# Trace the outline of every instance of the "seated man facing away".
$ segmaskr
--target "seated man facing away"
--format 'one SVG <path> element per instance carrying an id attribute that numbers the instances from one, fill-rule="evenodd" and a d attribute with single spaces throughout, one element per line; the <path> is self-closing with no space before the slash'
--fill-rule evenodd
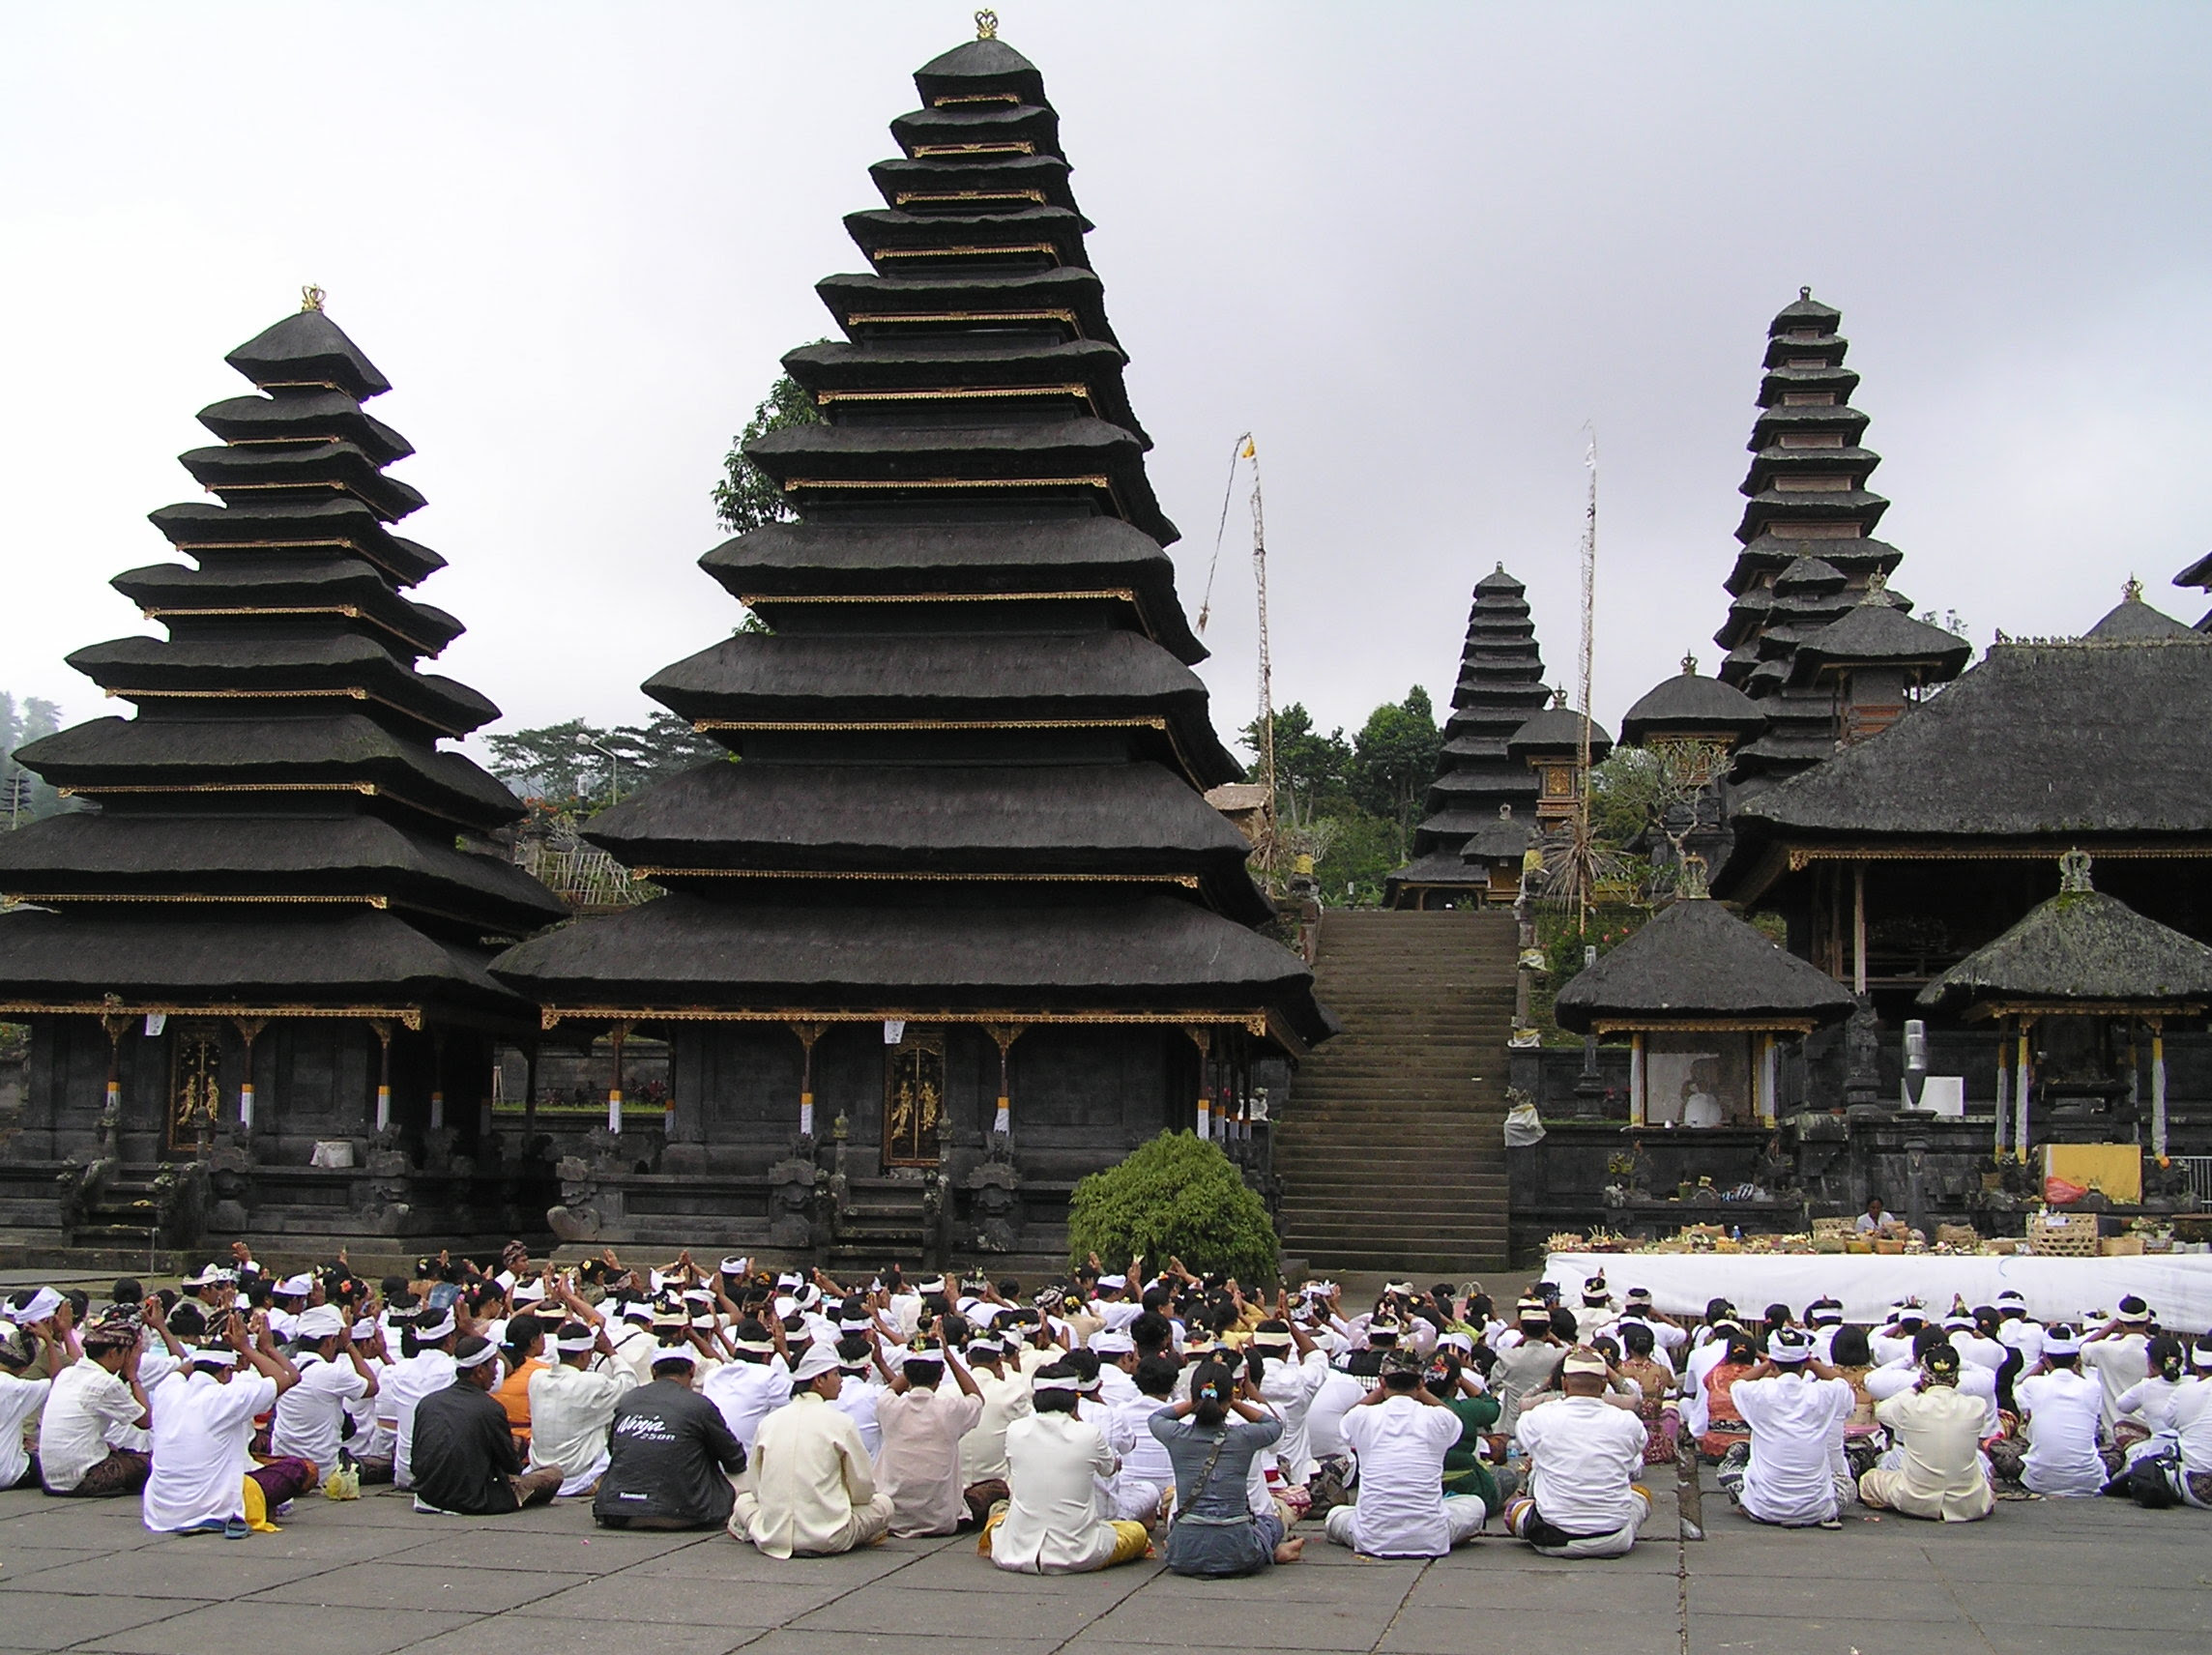
<path id="1" fill-rule="evenodd" d="M 1813 1358 L 1811 1339 L 1795 1328 L 1784 1327 L 1769 1336 L 1766 1358 L 1730 1385 L 1731 1398 L 1750 1429 L 1750 1441 L 1731 1448 L 1718 1475 L 1723 1492 L 1752 1520 L 1780 1526 L 1840 1528 L 1840 1494 L 1833 1451 L 1856 1401 L 1850 1385 L 1837 1370 Z"/>
<path id="2" fill-rule="evenodd" d="M 716 1407 L 693 1390 L 696 1356 L 688 1346 L 668 1346 L 655 1351 L 649 1383 L 627 1391 L 614 1407 L 608 1437 L 609 1463 L 599 1478 L 592 1512 L 601 1525 L 622 1528 L 683 1529 L 724 1526 L 732 1514 L 736 1495 L 730 1478 L 743 1471 L 747 1458 Z"/>
<path id="3" fill-rule="evenodd" d="M 1461 1437 L 1461 1418 L 1422 1385 L 1424 1364 L 1410 1350 L 1391 1350 L 1382 1360 L 1379 1386 L 1345 1415 L 1342 1430 L 1360 1466 L 1356 1503 L 1331 1509 L 1324 1524 L 1327 1540 L 1368 1555 L 1389 1557 L 1436 1557 L 1476 1535 L 1488 1513 L 1479 1496 L 1442 1494 L 1443 1458 Z"/>
<path id="4" fill-rule="evenodd" d="M 1079 1373 L 1073 1366 L 1057 1364 L 1040 1370 L 1033 1380 L 1032 1411 L 1007 1425 L 1004 1445 L 1009 1498 L 1003 1517 L 994 1517 L 986 1526 L 982 1546 L 996 1566 L 1010 1571 L 1058 1574 L 1089 1572 L 1141 1559 L 1149 1549 L 1145 1524 L 1108 1519 L 1100 1514 L 1100 1480 L 1113 1476 L 1120 1462 L 1097 1426 L 1079 1416 Z"/>
<path id="5" fill-rule="evenodd" d="M 1956 1347 L 1946 1343 L 1934 1346 L 1921 1357 L 1922 1378 L 1914 1389 L 1885 1398 L 1876 1408 L 1877 1419 L 1897 1440 L 1877 1466 L 1858 1477 L 1859 1496 L 1868 1507 L 1894 1510 L 1906 1516 L 1947 1522 L 1970 1522 L 1989 1517 L 1995 1501 L 1979 1445 L 1986 1412 L 1980 1400 L 1959 1390 L 1962 1357 Z"/>
<path id="6" fill-rule="evenodd" d="M 800 1358 L 792 1379 L 789 1405 L 765 1416 L 751 1451 L 749 1485 L 736 1495 L 728 1531 L 772 1557 L 837 1554 L 883 1540 L 893 1511 L 888 1496 L 877 1492 L 872 1466 L 856 1421 L 830 1405 L 840 1393 L 842 1377 L 835 1349 L 818 1341 Z"/>
<path id="7" fill-rule="evenodd" d="M 500 1376 L 497 1346 L 478 1335 L 459 1336 L 451 1350 L 454 1376 L 451 1383 L 422 1397 L 414 1408 L 408 1452 L 417 1512 L 455 1515 L 499 1515 L 552 1499 L 563 1478 L 559 1468 L 525 1472 L 506 1410 L 490 1394 Z"/>
<path id="8" fill-rule="evenodd" d="M 594 1493 L 610 1461 L 609 1429 L 617 1403 L 633 1387 L 628 1368 L 618 1361 L 602 1325 L 579 1321 L 560 1325 L 552 1341 L 557 1360 L 529 1377 L 528 1387 L 534 1426 L 529 1454 L 530 1470 L 557 1469 L 564 1473 L 558 1495 L 568 1497 Z M 593 1366 L 596 1355 L 606 1359 L 601 1367 Z"/>
<path id="9" fill-rule="evenodd" d="M 1628 1553 L 1650 1509 L 1650 1495 L 1634 1481 L 1644 1462 L 1646 1432 L 1639 1417 L 1606 1401 L 1609 1374 L 1604 1356 L 1581 1347 L 1570 1352 L 1561 1367 L 1561 1397 L 1522 1414 L 1517 1435 L 1530 1461 L 1527 1491 L 1506 1502 L 1504 1517 L 1507 1530 L 1542 1554 L 1566 1558 L 1615 1557 Z"/>
<path id="10" fill-rule="evenodd" d="M 248 1453 L 256 1415 L 271 1409 L 300 1379 L 296 1368 L 277 1353 L 264 1318 L 256 1313 L 252 1344 L 236 1315 L 227 1320 L 227 1346 L 209 1346 L 192 1352 L 190 1364 L 170 1373 L 157 1388 L 152 1430 L 152 1469 L 143 1494 L 143 1524 L 157 1532 L 217 1532 L 243 1538 L 248 1527 L 247 1483 L 254 1483 L 254 1501 L 265 1513 L 313 1487 L 316 1467 L 298 1458 L 285 1458 L 257 1468 Z M 233 1378 L 240 1364 L 250 1365 L 250 1375 Z"/>

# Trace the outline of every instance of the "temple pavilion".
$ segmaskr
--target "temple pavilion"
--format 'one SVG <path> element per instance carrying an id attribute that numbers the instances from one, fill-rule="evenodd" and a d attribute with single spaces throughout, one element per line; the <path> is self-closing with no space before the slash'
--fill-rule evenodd
<path id="1" fill-rule="evenodd" d="M 868 268 L 816 287 L 844 339 L 794 350 L 784 363 L 821 416 L 748 445 L 797 516 L 736 537 L 701 560 L 710 577 L 768 624 L 661 670 L 645 689 L 733 755 L 654 786 L 593 819 L 588 837 L 669 893 L 619 916 L 568 926 L 509 949 L 495 969 L 559 1032 L 654 1031 L 673 1042 L 668 1115 L 623 1119 L 617 1099 L 597 1154 L 575 1156 L 557 1227 L 574 1237 L 655 1234 L 800 1242 L 875 1235 L 889 1252 L 927 1227 L 946 1246 L 1046 1247 L 1072 1182 L 1165 1128 L 1232 1129 L 1330 1028 L 1303 961 L 1268 937 L 1274 908 L 1246 872 L 1247 839 L 1204 796 L 1243 772 L 1215 735 L 1165 546 L 1178 537 L 1146 480 L 1145 450 L 1042 75 L 1005 42 L 984 37 L 938 57 L 916 74 L 920 107 L 891 124 L 900 154 L 871 169 L 882 202 L 844 220 Z M 818 1167 L 839 1194 L 814 1201 Z"/>
<path id="2" fill-rule="evenodd" d="M 485 969 L 497 947 L 567 915 L 563 905 L 500 853 L 491 836 L 523 814 L 513 795 L 465 757 L 441 747 L 499 716 L 476 690 L 422 669 L 463 630 L 454 617 L 406 595 L 445 560 L 392 528 L 424 502 L 386 469 L 412 451 L 407 440 L 363 408 L 390 386 L 308 292 L 306 305 L 225 359 L 255 390 L 213 403 L 198 418 L 219 442 L 181 456 L 213 500 L 164 507 L 151 520 L 185 559 L 128 570 L 111 583 L 167 633 L 96 644 L 69 660 L 134 714 L 92 719 L 23 748 L 17 758 L 82 807 L 0 836 L 0 1014 L 31 1025 L 29 1083 L 21 1128 L 0 1149 L 0 1202 L 14 1221 L 49 1225 L 60 1173 L 64 1227 L 79 1240 L 195 1227 L 333 1234 L 503 1231 L 515 1220 L 488 1123 L 492 1040 L 532 1027 L 537 1009 Z M 152 1169 L 163 1161 L 194 1169 L 153 1185 Z"/>
<path id="3" fill-rule="evenodd" d="M 1499 566 L 1474 587 L 1461 663 L 1439 762 L 1412 842 L 1412 861 L 1387 876 L 1384 905 L 1402 910 L 1513 904 L 1518 899 L 1522 862 L 1536 830 L 1540 777 L 1526 759 L 1508 751 L 1511 738 L 1550 701 L 1525 586 Z"/>

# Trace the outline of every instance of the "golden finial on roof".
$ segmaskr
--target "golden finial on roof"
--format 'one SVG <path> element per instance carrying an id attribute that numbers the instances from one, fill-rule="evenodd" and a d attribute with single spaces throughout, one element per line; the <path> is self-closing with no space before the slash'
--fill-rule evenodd
<path id="1" fill-rule="evenodd" d="M 2139 578 L 2131 575 L 2123 585 L 2123 601 L 2141 601 L 2143 589 Z"/>
<path id="2" fill-rule="evenodd" d="M 1567 695 L 1563 684 L 1555 687 L 1553 705 L 1554 709 L 1564 709 L 1567 704 Z"/>
<path id="3" fill-rule="evenodd" d="M 989 9 L 976 11 L 975 17 L 977 32 L 976 37 L 979 41 L 996 39 L 999 21 L 996 12 Z"/>
<path id="4" fill-rule="evenodd" d="M 2091 857 L 2076 848 L 2060 856 L 2061 893 L 2084 893 L 2093 889 L 2090 877 Z"/>
<path id="5" fill-rule="evenodd" d="M 322 312 L 325 291 L 318 285 L 308 284 L 302 287 L 301 312 Z"/>
<path id="6" fill-rule="evenodd" d="M 1699 662 L 1694 653 L 1685 653 L 1681 661 L 1681 673 L 1686 676 L 1695 676 L 1698 670 Z"/>

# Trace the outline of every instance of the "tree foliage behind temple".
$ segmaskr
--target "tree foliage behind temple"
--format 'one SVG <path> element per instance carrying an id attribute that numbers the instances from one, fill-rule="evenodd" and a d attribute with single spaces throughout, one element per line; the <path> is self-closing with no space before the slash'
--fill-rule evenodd
<path id="1" fill-rule="evenodd" d="M 561 810 L 586 814 L 628 795 L 651 780 L 731 757 L 721 744 L 693 731 L 688 721 L 657 710 L 645 724 L 602 727 L 579 717 L 555 725 L 486 736 L 493 772 L 523 797 L 541 800 Z"/>
<path id="2" fill-rule="evenodd" d="M 1311 856 L 1324 900 L 1331 905 L 1371 905 L 1380 901 L 1385 876 L 1405 861 L 1442 740 L 1426 689 L 1415 684 L 1402 703 L 1385 703 L 1372 711 L 1355 738 L 1348 740 L 1340 727 L 1324 735 L 1300 702 L 1278 710 L 1274 718 L 1277 828 L 1288 854 Z M 1240 743 L 1254 755 L 1247 776 L 1261 780 L 1262 724 L 1256 718 L 1240 732 Z"/>
<path id="3" fill-rule="evenodd" d="M 1124 1271 L 1135 1255 L 1160 1265 L 1173 1256 L 1196 1272 L 1234 1274 L 1245 1288 L 1271 1286 L 1279 1261 L 1278 1242 L 1265 1204 L 1218 1147 L 1185 1131 L 1164 1133 L 1145 1144 L 1114 1168 L 1083 1177 L 1071 1193 L 1068 1234 L 1072 1263 L 1080 1264 L 1094 1252 L 1108 1270 Z"/>
<path id="4" fill-rule="evenodd" d="M 724 460 L 725 476 L 712 490 L 718 522 L 741 534 L 796 516 L 779 486 L 744 454 L 744 446 L 773 431 L 793 425 L 821 422 L 822 417 L 812 397 L 787 374 L 779 375 L 732 446 Z"/>

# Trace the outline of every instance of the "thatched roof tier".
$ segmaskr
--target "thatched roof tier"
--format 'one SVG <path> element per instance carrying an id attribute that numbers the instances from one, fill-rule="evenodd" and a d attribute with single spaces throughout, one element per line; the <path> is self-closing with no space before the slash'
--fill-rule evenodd
<path id="1" fill-rule="evenodd" d="M 1068 605 L 1131 604 L 1135 615 L 1121 615 L 1185 665 L 1204 660 L 1208 653 L 1190 629 L 1176 592 L 1174 565 L 1156 540 L 1119 519 L 1095 517 L 1021 522 L 893 524 L 805 522 L 771 525 L 728 541 L 702 557 L 701 566 L 738 598 L 762 610 L 779 629 L 848 630 L 892 611 L 956 617 L 963 625 L 1034 626 L 1040 614 L 1068 613 Z M 891 600 L 912 597 L 911 608 Z"/>
<path id="2" fill-rule="evenodd" d="M 335 918 L 327 909 L 303 906 L 285 911 L 272 906 L 247 917 L 206 918 L 177 915 L 102 917 L 24 907 L 0 913 L 0 1010 L 94 1009 L 110 993 L 130 1006 L 177 1011 L 323 1011 L 365 1015 L 395 1006 L 523 1025 L 531 1008 L 487 973 L 480 951 L 438 941 L 390 912 L 348 913 Z"/>
<path id="3" fill-rule="evenodd" d="M 392 390 L 389 381 L 318 305 L 291 314 L 227 354 L 223 361 L 261 390 L 306 393 L 332 389 L 362 402 Z"/>
<path id="4" fill-rule="evenodd" d="M 1813 965 L 1787 952 L 1717 902 L 1688 898 L 1662 910 L 1632 937 L 1573 976 L 1556 996 L 1555 1016 L 1561 1027 L 1580 1032 L 1664 1029 L 1675 1027 L 1810 1030 L 1842 1021 L 1856 1004 L 1850 993 Z"/>
<path id="5" fill-rule="evenodd" d="M 667 1010 L 841 1009 L 895 1018 L 960 1009 L 1105 1013 L 1275 1010 L 1300 1043 L 1324 1039 L 1334 1027 L 1312 999 L 1310 975 L 1295 956 L 1234 921 L 1174 897 L 1102 892 L 1090 901 L 923 897 L 901 904 L 873 889 L 813 905 L 716 902 L 680 891 L 611 917 L 571 923 L 510 948 L 497 961 L 500 977 L 550 1007 L 630 1006 Z"/>
<path id="6" fill-rule="evenodd" d="M 2142 601 L 2137 585 L 2131 581 L 2123 599 L 2083 635 L 2085 642 L 2116 642 L 2203 639 L 2202 634 Z"/>
<path id="7" fill-rule="evenodd" d="M 669 886 L 716 888 L 742 875 L 748 888 L 813 876 L 1051 882 L 1089 879 L 1105 868 L 1128 879 L 1179 882 L 1210 893 L 1215 908 L 1246 923 L 1266 923 L 1273 914 L 1245 872 L 1252 844 L 1181 778 L 1155 764 L 1004 767 L 817 765 L 746 763 L 704 765 L 593 817 L 585 836 L 641 876 Z"/>
<path id="8" fill-rule="evenodd" d="M 211 558 L 229 552 L 296 553 L 319 559 L 335 552 L 363 558 L 401 589 L 418 584 L 446 565 L 442 555 L 387 529 L 378 512 L 358 499 L 336 498 L 321 500 L 283 499 L 247 512 L 230 507 L 198 502 L 179 503 L 150 512 L 149 519 L 174 546 L 208 566 Z"/>
<path id="9" fill-rule="evenodd" d="M 880 161 L 869 167 L 870 175 L 887 207 L 919 213 L 943 212 L 967 213 L 998 207 L 1017 210 L 1033 204 L 1078 210 L 1068 182 L 1069 164 L 1059 156 L 1014 156 L 1003 157 L 896 159 Z"/>
<path id="10" fill-rule="evenodd" d="M 2113 897 L 2088 888 L 2085 860 L 2082 873 L 2000 936 L 1949 969 L 1919 993 L 1919 1005 L 1981 1018 L 2035 1011 L 2197 1013 L 2212 1002 L 2212 947 L 2144 916 Z"/>
<path id="11" fill-rule="evenodd" d="M 228 624 L 167 641 L 131 636 L 77 650 L 66 659 L 113 696 L 155 707 L 172 698 L 248 697 L 258 702 L 327 708 L 334 696 L 359 703 L 367 716 L 395 724 L 419 740 L 462 737 L 501 716 L 498 707 L 466 685 L 439 675 L 421 673 L 394 655 L 374 633 L 331 629 L 333 618 L 267 618 L 249 615 L 231 618 Z M 288 622 L 298 633 L 277 630 Z"/>
<path id="12" fill-rule="evenodd" d="M 842 419 L 894 423 L 923 412 L 945 422 L 996 422 L 1010 414 L 1052 421 L 1091 414 L 1135 436 L 1148 451 L 1151 446 L 1129 404 L 1122 374 L 1127 359 L 1118 346 L 1098 339 L 1062 340 L 1032 334 L 994 335 L 988 342 L 963 335 L 872 339 L 864 346 L 842 341 L 825 341 L 797 348 L 783 358 L 785 370 L 825 408 L 835 407 Z M 917 220 L 919 227 L 937 230 L 936 220 Z"/>
<path id="13" fill-rule="evenodd" d="M 233 808 L 245 795 L 262 795 L 280 809 L 287 798 L 328 805 L 330 795 L 346 794 L 396 821 L 450 834 L 454 826 L 484 832 L 520 816 L 519 800 L 467 757 L 407 740 L 360 713 L 261 718 L 228 717 L 102 718 L 81 723 L 17 750 L 18 759 L 54 785 L 97 800 L 107 810 L 130 810 L 136 806 L 170 811 L 206 802 Z"/>
<path id="14" fill-rule="evenodd" d="M 465 629 L 459 621 L 441 609 L 404 597 L 372 568 L 355 558 L 227 554 L 207 568 L 166 562 L 133 568 L 114 577 L 109 584 L 181 638 L 235 630 L 242 615 L 318 616 L 344 620 L 355 629 L 373 634 L 390 652 L 409 659 L 436 655 Z"/>
<path id="15" fill-rule="evenodd" d="M 1540 711 L 1518 727 L 1508 739 L 1508 753 L 1517 759 L 1526 760 L 1541 756 L 1578 756 L 1584 740 L 1586 715 L 1560 705 Z M 1589 749 L 1593 762 L 1603 759 L 1612 749 L 1612 737 L 1593 720 L 1587 720 Z"/>
<path id="16" fill-rule="evenodd" d="M 462 940 L 473 944 L 486 931 L 518 937 L 567 916 L 568 909 L 534 880 L 501 857 L 471 853 L 370 816 L 123 815 L 80 811 L 53 816 L 0 836 L 0 893 L 34 903 L 65 899 L 70 912 L 95 901 L 104 910 L 168 904 L 183 890 L 198 904 L 218 906 L 224 897 L 261 903 L 283 897 L 320 901 L 345 897 L 381 898 L 428 931 L 449 932 L 457 918 Z"/>
<path id="17" fill-rule="evenodd" d="M 219 400 L 199 411 L 198 421 L 225 443 L 299 442 L 315 439 L 348 444 L 364 452 L 377 467 L 387 466 L 415 452 L 412 444 L 395 430 L 366 413 L 357 399 L 341 390 L 311 391 L 280 400 L 261 395 L 242 395 Z"/>
<path id="18" fill-rule="evenodd" d="M 1699 676 L 1693 661 L 1685 663 L 1683 671 L 1662 682 L 1631 707 L 1622 719 L 1622 741 L 1635 746 L 1669 738 L 1742 740 L 1758 734 L 1767 722 L 1765 713 L 1740 690 L 1720 680 Z"/>
<path id="19" fill-rule="evenodd" d="M 1790 667 L 1792 682 L 1810 684 L 1825 671 L 1875 664 L 1921 668 L 1938 682 L 1956 677 L 1972 658 L 1972 645 L 1966 640 L 1915 618 L 1887 602 L 1860 601 L 1835 621 L 1804 637 L 1796 646 Z"/>

